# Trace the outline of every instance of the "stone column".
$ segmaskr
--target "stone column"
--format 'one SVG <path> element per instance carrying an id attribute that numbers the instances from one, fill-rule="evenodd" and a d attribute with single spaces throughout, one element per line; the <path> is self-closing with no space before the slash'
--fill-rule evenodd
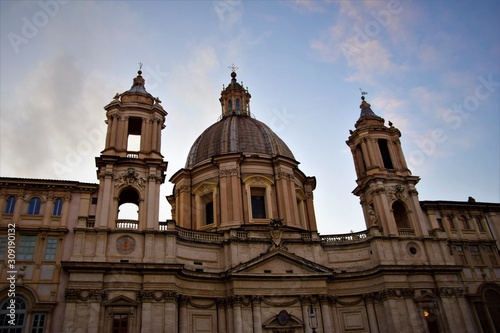
<path id="1" fill-rule="evenodd" d="M 139 150 L 142 151 L 148 152 L 150 150 L 151 146 L 151 127 L 152 129 L 151 123 L 152 123 L 151 119 L 146 118 L 142 118 L 141 121 L 141 126 L 140 143 Z"/>
<path id="2" fill-rule="evenodd" d="M 373 158 L 371 156 L 371 152 L 370 152 L 367 144 L 366 139 L 364 139 L 360 141 L 361 146 L 361 150 L 365 164 L 366 169 L 367 169 L 373 166 L 374 164 Z"/>
<path id="3" fill-rule="evenodd" d="M 329 296 L 327 295 L 320 295 L 319 298 L 322 317 L 323 328 L 324 332 L 333 332 L 332 325 L 332 321 L 330 308 L 329 303 Z"/>
<path id="4" fill-rule="evenodd" d="M 45 209 L 44 213 L 41 209 L 40 213 L 43 214 L 43 220 L 42 224 L 45 226 L 49 225 L 51 216 L 52 214 L 54 197 L 53 199 L 53 193 L 51 190 L 45 202 Z M 43 198 L 42 201 L 43 203 Z"/>
<path id="5" fill-rule="evenodd" d="M 177 300 L 178 296 L 176 292 L 168 291 L 163 293 L 163 298 L 165 302 L 165 328 L 168 328 L 175 332 L 179 331 L 178 330 L 178 315 L 177 306 L 178 304 Z"/>
<path id="6" fill-rule="evenodd" d="M 378 325 L 377 320 L 376 314 L 374 306 L 374 300 L 372 296 L 373 295 L 368 295 L 365 299 L 365 304 L 371 333 L 379 333 Z"/>
<path id="7" fill-rule="evenodd" d="M 179 309 L 179 333 L 188 333 L 188 321 L 187 308 L 189 301 L 189 297 L 187 296 L 183 295 L 179 296 L 179 304 L 180 302 Z"/>
<path id="8" fill-rule="evenodd" d="M 144 332 L 152 331 L 152 305 L 151 300 L 149 300 L 142 303 L 142 310 L 141 319 L 142 317 L 141 326 L 141 330 L 146 331 Z"/>
<path id="9" fill-rule="evenodd" d="M 300 299 L 302 311 L 302 320 L 304 324 L 304 332 L 307 333 L 313 332 L 309 326 L 309 308 L 308 308 L 311 303 L 311 297 L 309 296 L 301 296 Z"/>
<path id="10" fill-rule="evenodd" d="M 222 298 L 218 298 L 216 301 L 217 309 L 217 332 L 220 333 L 226 333 L 226 299 Z"/>
<path id="11" fill-rule="evenodd" d="M 413 314 L 417 313 L 417 314 L 420 312 L 413 300 L 413 298 L 412 300 L 413 294 L 411 296 L 406 294 L 404 294 L 407 311 L 409 314 L 411 328 L 413 332 L 418 332 L 420 328 L 422 323 L 420 323 L 418 319 L 414 320 Z M 404 291 L 408 289 L 403 289 L 403 291 Z M 421 317 L 419 315 L 417 317 L 417 318 Z"/>
<path id="12" fill-rule="evenodd" d="M 14 209 L 13 219 L 11 220 L 16 223 L 20 221 L 21 209 L 22 205 L 24 209 L 24 191 L 23 191 L 17 195 L 15 204 Z"/>
<path id="13" fill-rule="evenodd" d="M 61 215 L 60 220 L 60 226 L 66 226 L 68 221 L 69 211 L 71 200 L 71 195 L 70 193 L 66 193 L 63 198 L 63 203 Z M 81 200 L 85 200 L 83 196 Z"/>
<path id="14" fill-rule="evenodd" d="M 240 296 L 234 296 L 233 299 L 233 314 L 234 318 L 233 322 L 234 328 L 233 332 L 236 333 L 242 333 L 243 331 L 241 304 L 242 302 L 242 297 Z"/>
<path id="15" fill-rule="evenodd" d="M 470 313 L 468 310 L 466 301 L 462 295 L 458 295 L 456 299 L 460 310 L 461 318 L 463 318 L 465 329 L 468 332 L 473 332 L 474 328 L 472 324 L 473 322 L 473 318 L 471 318 Z M 462 293 L 462 291 L 459 292 Z"/>
<path id="16" fill-rule="evenodd" d="M 262 328 L 261 309 L 261 305 L 262 297 L 257 296 L 253 296 L 252 299 L 252 305 L 253 325 L 253 333 L 262 333 Z"/>

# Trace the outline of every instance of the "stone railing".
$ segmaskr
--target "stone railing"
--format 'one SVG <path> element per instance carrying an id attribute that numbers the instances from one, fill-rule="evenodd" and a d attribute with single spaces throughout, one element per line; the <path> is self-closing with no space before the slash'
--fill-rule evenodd
<path id="1" fill-rule="evenodd" d="M 414 229 L 410 228 L 398 228 L 398 232 L 399 236 L 415 236 L 415 232 Z"/>
<path id="2" fill-rule="evenodd" d="M 116 228 L 121 229 L 138 229 L 139 222 L 136 220 L 116 220 Z"/>
<path id="3" fill-rule="evenodd" d="M 178 227 L 176 227 L 175 231 L 176 231 L 179 237 L 182 238 L 189 240 L 197 241 L 212 242 L 222 242 L 224 238 L 222 234 L 207 232 L 196 231 L 183 229 Z"/>
<path id="4" fill-rule="evenodd" d="M 129 158 L 138 159 L 139 157 L 139 152 L 131 151 L 127 151 L 127 153 L 126 157 Z"/>
<path id="5" fill-rule="evenodd" d="M 320 236 L 321 242 L 326 245 L 331 244 L 339 244 L 354 243 L 366 240 L 370 237 L 370 232 L 367 230 L 359 232 L 346 234 Z"/>

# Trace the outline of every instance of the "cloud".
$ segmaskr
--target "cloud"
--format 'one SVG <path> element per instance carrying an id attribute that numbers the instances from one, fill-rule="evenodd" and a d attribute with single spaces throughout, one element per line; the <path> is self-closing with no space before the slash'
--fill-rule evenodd
<path id="1" fill-rule="evenodd" d="M 2 96 L 10 96 L 1 100 L 2 118 L 1 126 L 2 156 L 0 163 L 2 175 L 9 176 L 68 179 L 79 179 L 85 181 L 95 181 L 95 177 L 93 157 L 98 155 L 103 148 L 105 132 L 103 125 L 105 118 L 103 107 L 111 100 L 112 96 L 109 91 L 121 92 L 127 89 L 122 80 L 103 74 L 118 63 L 112 54 L 130 54 L 124 51 L 130 49 L 129 41 L 126 37 L 133 39 L 141 33 L 133 26 L 134 14 L 121 4 L 102 4 L 90 1 L 88 2 L 72 2 L 61 8 L 58 14 L 40 32 L 28 46 L 36 46 L 36 52 L 30 53 L 29 69 L 20 73 L 5 86 L 5 77 L 2 77 Z M 131 25 L 120 26 L 117 22 L 107 20 L 108 15 L 117 15 Z M 12 60 L 12 66 L 19 66 L 18 60 Z M 28 49 L 23 49 L 21 56 L 26 57 Z"/>
<path id="2" fill-rule="evenodd" d="M 347 1 L 342 1 L 338 3 L 338 13 L 334 19 L 334 24 L 320 36 L 310 42 L 310 46 L 317 54 L 322 61 L 331 62 L 345 61 L 352 73 L 346 77 L 346 81 L 359 81 L 373 83 L 377 82 L 377 77 L 402 69 L 392 58 L 386 35 L 391 31 L 390 26 L 395 23 L 394 16 L 399 14 L 401 9 L 395 10 L 391 13 L 386 2 L 366 1 L 362 3 Z"/>
<path id="3" fill-rule="evenodd" d="M 292 8 L 293 8 L 299 12 L 303 13 L 306 12 L 314 12 L 316 13 L 321 12 L 325 12 L 325 8 L 324 8 L 318 4 L 319 3 L 313 0 L 294 0 L 291 4 Z"/>

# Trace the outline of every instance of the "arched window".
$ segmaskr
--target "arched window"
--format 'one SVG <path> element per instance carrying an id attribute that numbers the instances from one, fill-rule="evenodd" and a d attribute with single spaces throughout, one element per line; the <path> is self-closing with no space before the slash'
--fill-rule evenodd
<path id="1" fill-rule="evenodd" d="M 119 197 L 118 212 L 118 219 L 122 220 L 124 219 L 128 220 L 132 220 L 139 221 L 139 195 L 135 189 L 131 188 L 127 188 L 121 192 Z"/>
<path id="2" fill-rule="evenodd" d="M 28 209 L 27 213 L 32 215 L 36 215 L 40 213 L 41 201 L 41 199 L 37 197 L 33 197 L 29 202 Z"/>
<path id="3" fill-rule="evenodd" d="M 477 299 L 474 303 L 474 308 L 475 308 L 478 319 L 483 330 L 483 332 L 500 332 L 500 290 L 495 286 L 486 286 L 486 287 L 481 294 L 481 298 Z"/>
<path id="4" fill-rule="evenodd" d="M 486 307 L 488 311 L 493 322 L 493 324 L 497 332 L 500 332 L 500 294 L 497 290 L 489 289 L 485 291 L 484 295 L 484 299 Z"/>
<path id="5" fill-rule="evenodd" d="M 11 332 L 18 333 L 23 332 L 24 325 L 26 320 L 27 309 L 27 305 L 25 300 L 21 297 L 16 297 L 13 299 L 9 298 L 2 303 L 0 310 L 0 332 Z M 15 310 L 16 315 L 14 321 L 12 322 L 9 316 L 10 312 L 9 306 L 11 306 L 11 300 L 14 300 Z M 14 325 L 10 324 L 13 323 Z"/>
<path id="6" fill-rule="evenodd" d="M 240 109 L 240 99 L 236 99 L 236 110 L 239 111 Z"/>
<path id="7" fill-rule="evenodd" d="M 228 111 L 232 111 L 233 110 L 232 101 L 233 100 L 229 100 L 228 103 Z"/>
<path id="8" fill-rule="evenodd" d="M 7 214 L 13 214 L 14 212 L 15 205 L 16 199 L 14 196 L 9 196 L 7 199 L 5 208 L 4 213 Z"/>
<path id="9" fill-rule="evenodd" d="M 193 212 L 195 217 L 193 220 L 196 229 L 201 228 L 208 226 L 208 228 L 213 227 L 217 224 L 217 207 L 216 202 L 217 194 L 217 183 L 209 182 L 202 182 L 194 187 L 192 192 L 194 196 L 194 206 L 195 210 Z"/>
<path id="10" fill-rule="evenodd" d="M 400 201 L 398 200 L 393 203 L 392 207 L 394 218 L 398 229 L 399 228 L 410 228 L 410 226 L 408 220 L 407 213 L 405 205 Z"/>
<path id="11" fill-rule="evenodd" d="M 63 200 L 64 199 L 58 198 L 54 200 L 54 203 L 52 215 L 55 216 L 61 216 L 62 212 Z"/>

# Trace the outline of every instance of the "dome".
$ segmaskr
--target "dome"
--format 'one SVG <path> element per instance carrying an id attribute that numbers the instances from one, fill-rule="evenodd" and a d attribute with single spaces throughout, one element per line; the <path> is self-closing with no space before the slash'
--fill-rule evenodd
<path id="1" fill-rule="evenodd" d="M 246 153 L 267 154 L 273 156 L 281 155 L 293 159 L 295 159 L 292 153 L 285 143 L 265 124 L 247 115 L 234 115 L 221 118 L 221 120 L 207 128 L 196 140 L 190 150 L 186 163 L 187 168 L 192 166 L 206 159 L 216 156 L 233 153 Z"/>

